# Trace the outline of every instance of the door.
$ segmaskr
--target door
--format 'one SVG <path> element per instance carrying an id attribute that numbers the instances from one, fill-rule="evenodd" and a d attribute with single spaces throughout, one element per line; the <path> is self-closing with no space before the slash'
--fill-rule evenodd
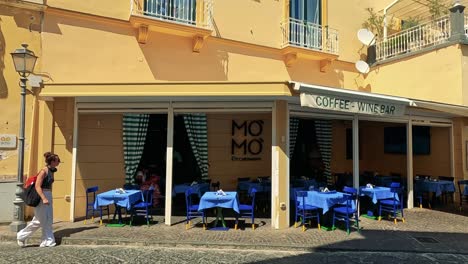
<path id="1" fill-rule="evenodd" d="M 321 0 L 291 0 L 290 5 L 290 43 L 300 46 L 316 49 L 321 49 L 322 38 L 321 29 Z"/>

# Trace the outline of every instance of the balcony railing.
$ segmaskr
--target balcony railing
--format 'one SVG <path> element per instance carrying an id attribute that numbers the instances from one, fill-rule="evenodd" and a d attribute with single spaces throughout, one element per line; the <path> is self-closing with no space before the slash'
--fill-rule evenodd
<path id="1" fill-rule="evenodd" d="M 338 31 L 334 29 L 305 21 L 290 18 L 289 21 L 282 22 L 281 25 L 283 36 L 283 41 L 282 45 L 283 47 L 291 45 L 292 46 L 301 47 L 325 52 L 333 54 L 338 54 Z"/>
<path id="2" fill-rule="evenodd" d="M 449 16 L 445 16 L 438 19 L 413 27 L 389 36 L 386 40 L 378 41 L 376 44 L 376 60 L 379 61 L 384 60 L 399 55 L 420 50 L 446 42 L 447 42 L 451 35 L 451 28 Z M 466 17 L 465 20 L 465 25 L 466 24 Z"/>
<path id="3" fill-rule="evenodd" d="M 194 26 L 207 29 L 212 29 L 212 20 L 213 0 L 134 0 L 132 10 L 133 14 L 169 22 Z"/>

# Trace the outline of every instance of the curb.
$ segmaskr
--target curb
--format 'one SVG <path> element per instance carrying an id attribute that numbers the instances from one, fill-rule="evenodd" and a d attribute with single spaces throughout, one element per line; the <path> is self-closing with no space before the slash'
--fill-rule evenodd
<path id="1" fill-rule="evenodd" d="M 106 238 L 83 237 L 81 238 L 57 237 L 56 239 L 59 245 L 92 246 L 110 246 L 114 245 L 123 246 L 148 247 L 182 248 L 200 248 L 223 249 L 257 250 L 282 251 L 324 252 L 336 252 L 340 251 L 351 252 L 371 252 L 380 253 L 384 252 L 403 253 L 431 253 L 465 255 L 468 256 L 468 252 L 458 252 L 437 250 L 431 249 L 431 250 L 405 249 L 398 250 L 354 248 L 338 247 L 316 246 L 302 246 L 292 245 L 266 244 L 264 245 L 254 244 L 222 243 L 214 242 L 185 241 L 148 241 L 124 239 Z M 0 236 L 0 242 L 16 242 L 16 236 L 4 236 Z M 31 240 L 37 240 L 37 244 L 39 244 L 40 236 L 33 236 Z"/>

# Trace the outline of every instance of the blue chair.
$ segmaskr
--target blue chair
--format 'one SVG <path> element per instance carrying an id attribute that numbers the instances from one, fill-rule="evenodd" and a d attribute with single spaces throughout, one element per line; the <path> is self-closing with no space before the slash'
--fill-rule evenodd
<path id="1" fill-rule="evenodd" d="M 152 216 L 150 213 L 150 209 L 152 208 L 153 204 L 153 198 L 154 188 L 150 186 L 150 189 L 146 190 L 143 191 L 143 196 L 144 200 L 136 203 L 132 207 L 131 211 L 131 215 L 130 226 L 132 225 L 134 216 L 144 216 L 146 220 L 147 224 L 148 227 L 150 223 L 150 218 L 152 221 Z"/>
<path id="2" fill-rule="evenodd" d="M 357 210 L 358 206 L 357 201 L 358 203 L 358 199 L 357 189 L 355 188 L 345 186 L 343 190 L 344 194 L 346 198 L 346 204 L 344 205 L 333 208 L 333 216 L 332 229 L 335 230 L 335 220 L 344 221 L 346 222 L 346 226 L 347 234 L 350 235 L 350 219 L 354 216 L 355 220 L 355 224 L 358 232 L 360 232 L 359 223 L 359 219 Z"/>
<path id="3" fill-rule="evenodd" d="M 296 191 L 295 194 L 296 197 L 295 202 L 296 206 L 295 219 L 295 228 L 297 228 L 298 217 L 299 217 L 301 218 L 302 228 L 303 233 L 306 230 L 305 226 L 306 219 L 309 219 L 316 218 L 318 223 L 318 228 L 320 231 L 320 219 L 319 208 L 315 206 L 310 205 L 306 203 L 307 192 L 305 191 Z"/>
<path id="4" fill-rule="evenodd" d="M 206 228 L 205 223 L 205 215 L 204 211 L 200 212 L 198 211 L 199 205 L 200 204 L 195 204 L 192 202 L 193 190 L 192 188 L 188 188 L 185 192 L 186 206 L 186 230 L 190 228 L 191 226 L 191 219 L 195 217 L 200 217 L 202 218 L 203 226 L 204 230 Z"/>
<path id="5" fill-rule="evenodd" d="M 98 190 L 98 186 L 94 186 L 86 189 L 86 210 L 84 224 L 86 224 L 86 222 L 89 216 L 89 212 L 93 212 L 91 214 L 91 221 L 94 221 L 94 213 L 96 210 L 94 209 L 94 205 L 96 197 L 96 193 Z M 108 218 L 109 220 L 110 218 L 110 210 L 108 204 L 107 206 L 103 206 L 99 207 L 100 215 L 100 225 L 102 225 L 102 213 L 103 209 L 107 210 Z"/>
<path id="6" fill-rule="evenodd" d="M 235 230 L 237 230 L 238 222 L 238 218 L 251 218 L 252 224 L 252 228 L 254 231 L 255 227 L 254 218 L 255 202 L 255 198 L 257 190 L 255 188 L 251 188 L 249 195 L 251 199 L 251 204 L 239 204 L 239 213 L 236 217 Z"/>
<path id="7" fill-rule="evenodd" d="M 396 225 L 397 223 L 397 214 L 399 213 L 401 214 L 402 222 L 405 222 L 403 210 L 403 198 L 401 194 L 402 193 L 402 189 L 400 185 L 400 183 L 394 182 L 390 184 L 390 189 L 393 194 L 393 197 L 388 199 L 383 199 L 379 200 L 379 216 L 378 220 L 381 221 L 382 215 L 382 211 L 385 211 L 393 214 L 394 222 Z"/>
<path id="8" fill-rule="evenodd" d="M 459 196 L 460 200 L 459 210 L 462 211 L 463 206 L 463 202 L 468 203 L 468 193 L 463 193 L 467 185 L 468 187 L 468 180 L 459 180 L 457 183 L 459 190 L 460 198 Z"/>

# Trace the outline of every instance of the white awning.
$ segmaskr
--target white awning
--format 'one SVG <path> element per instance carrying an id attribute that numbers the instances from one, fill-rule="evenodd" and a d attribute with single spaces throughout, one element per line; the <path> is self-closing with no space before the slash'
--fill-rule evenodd
<path id="1" fill-rule="evenodd" d="M 413 101 L 407 98 L 397 97 L 371 93 L 355 91 L 341 88 L 335 88 L 316 85 L 306 84 L 298 82 L 291 82 L 294 86 L 294 90 L 300 92 L 300 98 L 301 106 L 333 111 L 345 112 L 359 114 L 383 116 L 403 116 L 406 112 L 406 106 L 414 106 Z"/>
<path id="2" fill-rule="evenodd" d="M 468 107 L 456 105 L 438 103 L 434 102 L 415 100 L 413 100 L 414 104 L 415 107 L 428 109 L 441 112 L 463 117 L 468 117 Z"/>

